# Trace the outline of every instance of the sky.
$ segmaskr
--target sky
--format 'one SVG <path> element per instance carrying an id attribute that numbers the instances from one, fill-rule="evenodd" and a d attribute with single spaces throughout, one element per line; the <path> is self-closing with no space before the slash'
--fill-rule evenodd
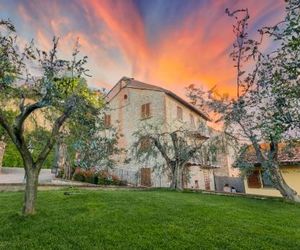
<path id="1" fill-rule="evenodd" d="M 248 8 L 250 13 L 249 35 L 255 37 L 257 33 L 257 29 L 262 26 L 273 24 L 282 19 L 284 11 L 284 0 L 278 0 L 38 0 L 0 0 L 0 18 L 10 18 L 15 25 L 18 33 L 23 42 L 29 41 L 33 38 L 39 47 L 46 50 L 51 47 L 51 41 L 54 35 L 60 37 L 59 48 L 63 57 L 70 57 L 75 41 L 79 38 L 81 54 L 88 56 L 88 65 L 91 76 L 88 80 L 89 85 L 94 88 L 105 88 L 110 89 L 118 80 L 124 76 L 132 77 L 138 80 L 163 87 L 172 90 L 183 97 L 185 93 L 184 88 L 191 84 L 210 88 L 216 85 L 221 92 L 230 94 L 235 93 L 235 73 L 234 64 L 229 56 L 234 38 L 232 31 L 233 19 L 228 17 L 225 13 L 226 8 L 233 10 L 240 8 Z"/>

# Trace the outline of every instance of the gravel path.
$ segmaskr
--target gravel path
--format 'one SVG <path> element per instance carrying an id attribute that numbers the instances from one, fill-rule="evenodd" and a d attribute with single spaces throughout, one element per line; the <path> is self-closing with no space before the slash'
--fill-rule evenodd
<path id="1" fill-rule="evenodd" d="M 24 183 L 24 178 L 25 172 L 23 168 L 10 168 L 4 167 L 1 169 L 0 176 L 0 184 L 3 183 L 8 184 L 13 183 L 15 184 L 20 183 Z M 52 181 L 55 177 L 54 174 L 51 174 L 51 170 L 49 169 L 42 169 L 39 178 L 39 183 L 43 184 L 52 183 Z"/>

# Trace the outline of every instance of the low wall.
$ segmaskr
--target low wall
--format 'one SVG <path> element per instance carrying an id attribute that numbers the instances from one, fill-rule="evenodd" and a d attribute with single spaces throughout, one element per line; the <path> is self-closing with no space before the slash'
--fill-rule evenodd
<path id="1" fill-rule="evenodd" d="M 239 177 L 218 176 L 214 176 L 215 180 L 215 187 L 216 191 L 221 192 L 225 191 L 224 190 L 224 187 L 227 183 L 230 187 L 234 187 L 238 193 L 245 193 L 245 189 L 244 182 L 243 178 Z"/>

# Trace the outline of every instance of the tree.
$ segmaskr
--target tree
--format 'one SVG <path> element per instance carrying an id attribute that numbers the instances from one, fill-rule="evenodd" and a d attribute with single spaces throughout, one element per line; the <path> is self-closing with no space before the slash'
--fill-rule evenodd
<path id="1" fill-rule="evenodd" d="M 60 133 L 61 129 L 69 118 L 73 116 L 79 116 L 91 107 L 101 108 L 103 104 L 102 100 L 89 89 L 83 77 L 87 75 L 87 70 L 84 66 L 87 60 L 86 56 L 78 60 L 78 46 L 76 46 L 72 55 L 72 60 L 65 60 L 58 58 L 58 39 L 54 37 L 52 49 L 47 53 L 36 48 L 33 42 L 23 48 L 18 45 L 18 39 L 14 25 L 9 21 L 0 21 L 0 42 L 0 99 L 1 103 L 0 114 L 0 124 L 5 130 L 8 135 L 17 148 L 22 158 L 26 175 L 25 198 L 24 196 L 23 215 L 35 214 L 35 206 L 37 193 L 38 177 L 41 169 L 48 155 L 52 149 Z M 37 125 L 44 126 L 50 133 L 42 149 L 36 156 L 32 154 L 28 141 L 26 137 L 25 123 L 31 117 L 41 111 L 44 115 L 44 119 L 48 121 Z M 4 110 L 13 109 L 17 106 L 17 114 L 11 123 Z"/>
<path id="2" fill-rule="evenodd" d="M 117 132 L 116 128 L 110 126 L 106 126 L 105 121 L 105 113 L 106 109 L 97 109 L 92 113 L 84 113 L 84 119 L 77 120 L 77 119 L 72 120 L 72 124 L 69 126 L 70 132 L 65 141 L 66 145 L 70 145 L 72 147 L 71 151 L 76 152 L 77 156 L 73 164 L 81 168 L 86 169 L 94 168 L 98 171 L 103 169 L 107 170 L 114 167 L 115 163 L 115 158 L 123 149 L 119 148 L 118 145 L 119 134 Z"/>
<path id="3" fill-rule="evenodd" d="M 72 179 L 75 167 L 79 167 L 86 170 L 93 168 L 97 171 L 102 170 L 107 170 L 113 168 L 115 165 L 115 160 L 119 153 L 125 150 L 118 146 L 118 140 L 120 136 L 115 127 L 110 125 L 106 124 L 105 120 L 106 114 L 109 110 L 108 106 L 104 104 L 102 108 L 92 108 L 86 109 L 84 114 L 76 115 L 69 118 L 67 128 L 62 131 L 56 145 L 54 167 L 63 172 L 63 173 L 58 174 L 66 179 Z M 104 96 L 104 92 L 96 91 L 96 95 Z"/>
<path id="4" fill-rule="evenodd" d="M 74 167 L 79 167 L 86 170 L 92 168 L 93 168 L 97 171 L 103 169 L 107 170 L 114 167 L 115 163 L 115 159 L 117 156 L 123 149 L 117 146 L 119 135 L 116 128 L 105 123 L 106 112 L 110 110 L 106 104 L 101 109 L 97 108 L 91 108 L 84 113 L 77 116 L 70 117 L 67 129 L 63 131 L 57 143 L 56 152 L 56 158 L 55 163 L 56 167 L 63 171 L 63 178 L 71 179 L 74 171 Z M 94 92 L 98 95 L 104 96 L 104 93 L 98 91 Z"/>
<path id="5" fill-rule="evenodd" d="M 193 131 L 185 126 L 184 125 L 176 128 L 168 125 L 149 123 L 143 123 L 140 129 L 134 133 L 135 141 L 133 144 L 131 153 L 138 162 L 146 162 L 148 166 L 152 166 L 155 168 L 161 168 L 162 172 L 166 172 L 169 174 L 171 181 L 170 188 L 181 190 L 183 189 L 183 174 L 186 168 L 190 164 L 205 166 L 209 164 L 208 160 L 211 154 L 220 139 L 219 135 L 210 138 L 206 137 L 207 132 L 204 126 L 195 131 Z"/>
<path id="6" fill-rule="evenodd" d="M 3 159 L 5 151 L 6 145 L 6 139 L 4 135 L 3 135 L 1 136 L 0 137 L 0 171 L 1 171 Z"/>
<path id="7" fill-rule="evenodd" d="M 1 170 L 1 169 L 5 153 L 6 148 L 8 143 L 10 143 L 10 140 L 8 135 L 6 131 L 3 127 L 0 127 L 0 172 Z M 7 119 L 10 120 L 13 118 L 14 114 L 13 112 L 9 111 L 5 111 Z"/>
<path id="8" fill-rule="evenodd" d="M 300 4 L 298 0 L 288 0 L 286 4 L 286 15 L 284 20 L 271 27 L 264 27 L 259 30 L 261 38 L 258 42 L 248 38 L 247 30 L 249 17 L 248 10 L 244 9 L 231 12 L 226 10 L 227 15 L 235 17 L 237 24 L 233 27 L 242 27 L 238 24 L 245 22 L 241 29 L 234 29 L 236 41 L 232 55 L 233 61 L 238 62 L 237 71 L 237 80 L 240 90 L 236 100 L 218 94 L 214 91 L 210 91 L 207 95 L 206 103 L 218 118 L 216 120 L 224 122 L 224 130 L 245 144 L 241 148 L 241 153 L 236 164 L 243 170 L 253 170 L 255 165 L 245 161 L 243 151 L 251 145 L 255 151 L 257 161 L 263 170 L 268 173 L 274 187 L 279 190 L 285 199 L 300 202 L 300 197 L 285 181 L 280 170 L 278 156 L 280 147 L 285 147 L 285 150 L 292 152 L 293 143 L 299 141 L 300 113 L 299 105 L 300 101 L 300 63 Z M 264 43 L 264 39 L 268 39 L 272 45 L 269 49 L 272 52 L 261 51 L 261 47 Z M 244 77 L 247 62 L 252 64 L 248 68 L 248 75 Z M 198 96 L 199 100 L 203 101 L 204 96 Z M 190 88 L 190 92 L 195 93 L 195 89 Z M 263 147 L 266 143 L 268 147 Z"/>

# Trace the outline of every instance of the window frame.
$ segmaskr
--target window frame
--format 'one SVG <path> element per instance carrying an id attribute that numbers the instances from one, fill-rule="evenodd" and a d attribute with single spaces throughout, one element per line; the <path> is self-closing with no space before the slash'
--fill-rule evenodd
<path id="1" fill-rule="evenodd" d="M 141 107 L 141 119 L 147 119 L 151 117 L 151 103 L 144 103 L 146 104 L 142 104 Z"/>
<path id="2" fill-rule="evenodd" d="M 112 126 L 111 119 L 111 115 L 109 114 L 104 114 L 104 127 L 106 128 L 110 128 Z"/>
<path id="3" fill-rule="evenodd" d="M 144 152 L 150 149 L 151 145 L 151 139 L 148 137 L 143 137 L 142 139 L 141 137 L 140 145 L 140 149 L 143 153 Z"/>
<path id="4" fill-rule="evenodd" d="M 195 122 L 195 118 L 193 114 L 190 113 L 190 123 L 192 128 L 195 128 L 196 126 Z"/>
<path id="5" fill-rule="evenodd" d="M 177 120 L 182 121 L 183 121 L 183 108 L 179 106 L 177 106 Z"/>

